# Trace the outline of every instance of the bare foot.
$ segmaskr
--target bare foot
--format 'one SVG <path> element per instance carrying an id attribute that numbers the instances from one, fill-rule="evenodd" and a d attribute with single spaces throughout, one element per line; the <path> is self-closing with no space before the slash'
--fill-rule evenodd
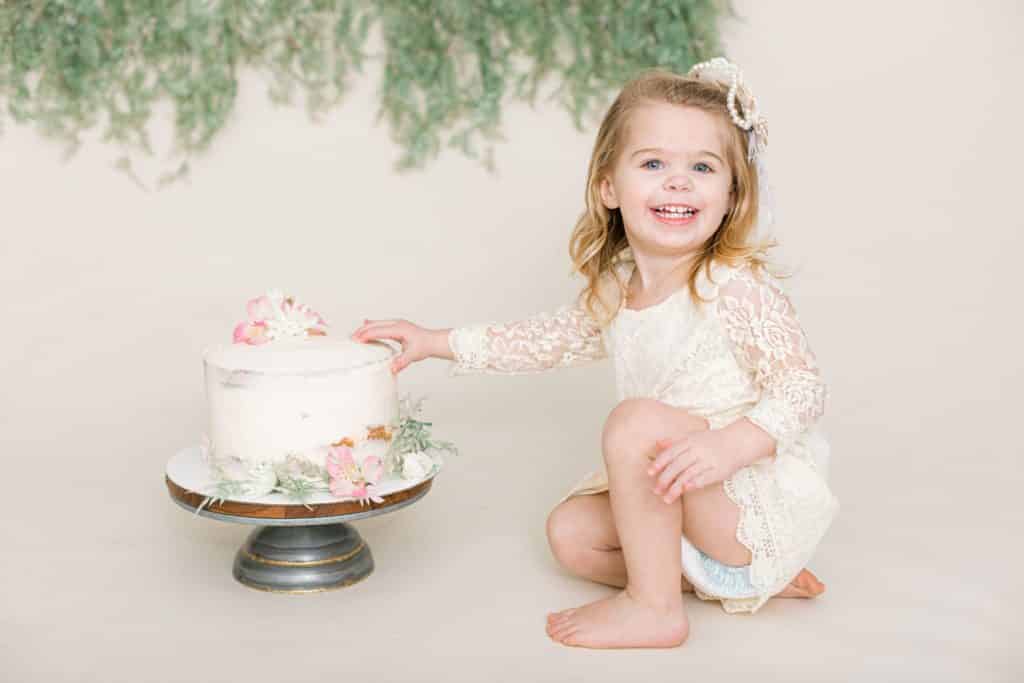
<path id="1" fill-rule="evenodd" d="M 776 597 L 789 598 L 813 598 L 819 595 L 825 591 L 825 586 L 813 573 L 804 568 L 785 589 L 776 595 Z"/>
<path id="2" fill-rule="evenodd" d="M 615 595 L 592 602 L 578 608 L 566 610 L 548 615 L 546 631 L 552 639 L 565 645 L 595 648 L 666 648 L 679 646 L 686 640 L 688 633 L 688 621 L 682 606 L 681 595 L 678 602 L 669 607 L 658 609 L 635 600 L 626 589 Z"/>

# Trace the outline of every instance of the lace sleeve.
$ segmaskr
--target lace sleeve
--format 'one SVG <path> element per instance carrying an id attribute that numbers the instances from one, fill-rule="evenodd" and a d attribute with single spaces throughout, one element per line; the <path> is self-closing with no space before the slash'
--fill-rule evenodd
<path id="1" fill-rule="evenodd" d="M 777 441 L 790 439 L 811 426 L 824 412 L 827 388 L 794 309 L 776 279 L 767 274 L 762 276 L 764 281 L 758 280 L 749 269 L 744 268 L 721 287 L 716 308 L 739 363 L 752 372 L 756 383 L 761 390 L 761 398 L 744 416 L 766 431 Z"/>
<path id="2" fill-rule="evenodd" d="M 607 356 L 599 326 L 581 307 L 567 304 L 553 313 L 542 313 L 517 322 L 481 324 L 454 328 L 449 332 L 449 344 L 456 359 L 449 371 L 450 376 L 465 374 L 500 374 L 509 375 L 535 373 L 558 368 L 579 365 L 603 359 Z"/>

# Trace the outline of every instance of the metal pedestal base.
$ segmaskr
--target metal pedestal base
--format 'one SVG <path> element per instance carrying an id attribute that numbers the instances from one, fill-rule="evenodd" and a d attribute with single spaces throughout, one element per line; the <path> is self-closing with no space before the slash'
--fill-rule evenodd
<path id="1" fill-rule="evenodd" d="M 252 532 L 236 555 L 232 572 L 236 580 L 251 588 L 278 593 L 308 593 L 338 589 L 355 583 L 367 577 L 374 570 L 374 561 L 369 547 L 351 524 L 343 523 L 308 526 L 273 526 L 261 527 Z"/>

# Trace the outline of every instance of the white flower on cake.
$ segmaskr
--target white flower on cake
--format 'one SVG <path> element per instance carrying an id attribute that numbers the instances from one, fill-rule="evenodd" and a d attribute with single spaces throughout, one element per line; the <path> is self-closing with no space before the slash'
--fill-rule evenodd
<path id="1" fill-rule="evenodd" d="M 327 323 L 322 316 L 303 304 L 297 303 L 293 297 L 284 295 L 280 290 L 269 290 L 265 295 L 250 300 L 247 305 L 247 320 L 237 324 L 233 333 L 233 342 L 257 345 L 284 338 L 302 338 L 312 335 L 325 335 Z"/>
<path id="2" fill-rule="evenodd" d="M 407 453 L 402 456 L 402 465 L 401 474 L 404 479 L 419 479 L 427 476 L 434 469 L 434 461 L 428 454 L 422 451 L 414 451 L 416 452 Z"/>
<path id="3" fill-rule="evenodd" d="M 273 491 L 277 484 L 277 477 L 272 464 L 268 463 L 262 463 L 250 468 L 250 473 L 251 477 L 247 484 L 245 494 L 255 497 L 261 497 Z"/>
<path id="4" fill-rule="evenodd" d="M 318 456 L 320 460 L 326 460 L 327 448 L 312 449 L 305 453 L 289 453 L 284 462 L 277 465 L 276 469 L 279 480 L 287 479 L 304 481 L 310 484 L 318 483 L 324 479 L 319 467 L 313 463 L 312 459 Z"/>

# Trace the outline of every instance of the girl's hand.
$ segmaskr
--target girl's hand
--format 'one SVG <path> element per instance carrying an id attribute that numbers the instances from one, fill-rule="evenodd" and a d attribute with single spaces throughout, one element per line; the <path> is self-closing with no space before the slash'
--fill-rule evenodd
<path id="1" fill-rule="evenodd" d="M 648 474 L 655 478 L 654 493 L 663 497 L 666 503 L 673 503 L 685 492 L 694 490 L 723 481 L 740 469 L 742 463 L 737 456 L 739 449 L 729 434 L 721 429 L 691 432 L 678 440 L 660 439 L 655 443 L 659 453 L 648 467 Z"/>
<path id="2" fill-rule="evenodd" d="M 351 338 L 356 341 L 363 342 L 380 339 L 390 339 L 400 342 L 403 352 L 393 360 L 391 367 L 392 374 L 396 374 L 412 363 L 431 357 L 452 357 L 448 348 L 447 335 L 448 330 L 429 330 L 402 319 L 380 320 L 367 320 L 351 334 Z"/>

